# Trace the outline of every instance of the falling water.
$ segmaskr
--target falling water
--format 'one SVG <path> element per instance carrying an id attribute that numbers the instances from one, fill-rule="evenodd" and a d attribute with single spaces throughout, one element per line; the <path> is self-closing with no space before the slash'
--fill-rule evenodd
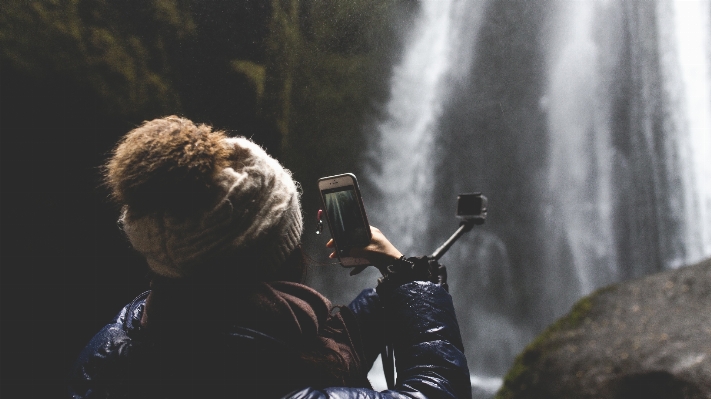
<path id="1" fill-rule="evenodd" d="M 490 216 L 485 225 L 464 236 L 441 260 L 448 266 L 451 290 L 460 322 L 473 383 L 490 395 L 525 344 L 583 295 L 611 283 L 693 263 L 711 255 L 711 1 L 546 0 L 511 3 L 503 0 L 424 0 L 401 62 L 394 71 L 386 119 L 371 139 L 368 160 L 364 182 L 371 199 L 368 205 L 370 217 L 404 253 L 429 253 L 457 228 L 452 209 L 458 192 L 483 191 L 490 199 Z"/>
<path id="2" fill-rule="evenodd" d="M 597 85 L 600 80 L 597 58 L 601 56 L 599 47 L 595 40 L 595 3 L 589 2 L 566 2 L 560 5 L 558 29 L 552 40 L 557 40 L 553 47 L 555 51 L 550 57 L 547 91 L 541 99 L 541 104 L 548 114 L 547 128 L 550 138 L 548 158 L 549 168 L 547 179 L 550 196 L 547 213 L 556 216 L 551 218 L 552 232 L 549 242 L 552 252 L 561 247 L 560 241 L 570 249 L 570 264 L 574 269 L 576 280 L 571 288 L 583 293 L 589 293 L 593 288 L 617 279 L 611 217 L 611 190 L 612 162 L 610 158 L 610 140 L 609 111 L 604 103 L 597 95 Z"/>
<path id="3" fill-rule="evenodd" d="M 611 15 L 626 15 L 620 1 L 559 2 L 548 58 L 547 86 L 541 101 L 547 115 L 547 130 L 550 137 L 547 184 L 551 218 L 551 234 L 547 248 L 550 262 L 570 261 L 575 273 L 578 295 L 626 277 L 634 277 L 651 271 L 694 263 L 711 254 L 710 219 L 711 179 L 711 103 L 709 85 L 709 1 L 659 1 L 646 7 L 627 7 L 627 22 Z M 656 230 L 655 237 L 633 237 L 635 248 L 620 248 L 619 241 L 626 235 L 614 221 L 626 213 L 638 227 Z M 636 109 L 624 132 L 615 124 L 621 104 L 609 100 L 621 95 Z M 636 255 L 624 260 L 618 257 L 620 250 L 629 252 L 656 251 L 655 257 Z M 635 148 L 626 148 L 618 142 L 621 134 L 629 134 Z M 648 215 L 634 214 L 639 203 L 646 207 Z M 622 95 L 618 86 L 627 84 L 625 78 L 633 82 Z M 605 19 L 604 28 L 617 34 L 600 34 L 600 24 Z M 649 65 L 651 55 L 659 58 L 658 66 Z M 629 190 L 642 184 L 642 196 Z M 625 23 L 632 41 L 625 44 Z M 553 254 L 567 247 L 568 257 Z M 651 38 L 657 42 L 651 49 L 644 43 Z M 655 18 L 638 17 L 646 12 Z M 635 204 L 623 204 L 621 197 Z"/>
<path id="4" fill-rule="evenodd" d="M 673 30 L 670 35 L 675 39 L 663 51 L 673 53 L 680 79 L 680 85 L 666 87 L 668 91 L 673 92 L 682 97 L 677 111 L 679 119 L 686 122 L 686 129 L 680 131 L 680 140 L 679 157 L 687 163 L 682 169 L 689 172 L 682 175 L 682 186 L 686 224 L 682 240 L 687 243 L 687 255 L 673 266 L 699 261 L 711 253 L 711 93 L 710 89 L 711 56 L 711 1 L 673 1 L 671 11 L 672 19 L 660 17 L 660 25 L 671 24 Z"/>
<path id="5" fill-rule="evenodd" d="M 400 64 L 394 70 L 392 79 L 391 98 L 387 106 L 387 119 L 377 128 L 377 136 L 370 144 L 370 159 L 387 160 L 366 166 L 367 189 L 375 191 L 380 199 L 368 209 L 374 224 L 379 226 L 387 233 L 392 232 L 392 240 L 403 252 L 422 251 L 422 239 L 428 227 L 426 216 L 431 205 L 434 175 L 433 162 L 437 125 L 451 82 L 458 77 L 455 71 L 466 71 L 470 57 L 453 53 L 460 50 L 457 46 L 465 35 L 462 31 L 462 23 L 476 20 L 462 20 L 462 11 L 467 5 L 465 0 L 422 1 L 420 14 L 413 27 L 409 45 Z"/>

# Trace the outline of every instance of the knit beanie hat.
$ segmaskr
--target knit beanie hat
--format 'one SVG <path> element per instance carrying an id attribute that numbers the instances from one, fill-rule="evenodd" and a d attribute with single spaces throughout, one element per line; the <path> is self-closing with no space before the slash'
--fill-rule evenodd
<path id="1" fill-rule="evenodd" d="M 299 198 L 300 192 L 290 173 L 258 145 L 246 138 L 229 138 L 223 133 L 175 115 L 146 122 L 130 132 L 120 141 L 106 167 L 106 182 L 112 190 L 112 196 L 124 207 L 119 222 L 134 248 L 145 256 L 151 269 L 159 275 L 176 278 L 190 276 L 216 258 L 244 254 L 251 257 L 249 267 L 261 267 L 263 276 L 275 274 L 300 242 L 303 224 Z"/>

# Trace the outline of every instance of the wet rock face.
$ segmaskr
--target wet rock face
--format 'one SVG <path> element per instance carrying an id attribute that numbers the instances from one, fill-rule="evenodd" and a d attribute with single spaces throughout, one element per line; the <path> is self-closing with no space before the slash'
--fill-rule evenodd
<path id="1" fill-rule="evenodd" d="M 699 264 L 657 274 L 638 280 L 606 287 L 580 300 L 568 314 L 549 327 L 520 354 L 505 379 L 497 398 L 609 398 L 614 399 L 659 398 L 672 399 L 711 398 L 711 259 Z"/>
<path id="2" fill-rule="evenodd" d="M 708 397 L 708 392 L 704 395 L 694 382 L 681 379 L 666 371 L 651 371 L 645 373 L 626 375 L 611 383 L 612 393 L 611 397 L 617 399 L 672 399 L 703 398 Z"/>

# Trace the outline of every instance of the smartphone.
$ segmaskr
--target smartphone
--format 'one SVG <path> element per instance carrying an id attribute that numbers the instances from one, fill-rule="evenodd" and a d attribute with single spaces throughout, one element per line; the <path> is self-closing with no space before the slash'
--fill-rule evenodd
<path id="1" fill-rule="evenodd" d="M 369 265 L 369 261 L 363 258 L 349 256 L 350 250 L 354 248 L 367 246 L 371 240 L 371 231 L 355 175 L 347 173 L 340 175 L 325 177 L 318 180 L 320 195 L 328 224 L 335 246 L 336 253 L 342 266 L 349 267 Z"/>

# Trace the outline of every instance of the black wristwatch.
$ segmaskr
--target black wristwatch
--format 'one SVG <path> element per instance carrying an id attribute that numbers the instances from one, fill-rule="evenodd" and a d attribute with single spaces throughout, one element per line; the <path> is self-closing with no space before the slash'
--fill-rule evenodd
<path id="1" fill-rule="evenodd" d="M 379 293 L 393 289 L 410 282 L 415 281 L 429 281 L 437 283 L 441 283 L 442 280 L 439 271 L 444 266 L 440 266 L 435 260 L 430 260 L 427 256 L 406 258 L 402 256 L 390 265 L 381 270 L 382 276 L 378 281 L 377 291 Z M 445 285 L 446 283 L 446 272 L 445 274 Z"/>

